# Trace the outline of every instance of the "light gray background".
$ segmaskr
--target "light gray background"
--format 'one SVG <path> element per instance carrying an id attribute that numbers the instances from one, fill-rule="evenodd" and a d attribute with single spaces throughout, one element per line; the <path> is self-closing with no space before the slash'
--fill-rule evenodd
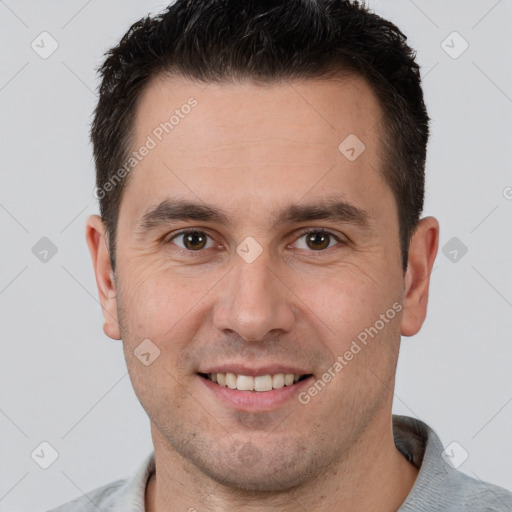
<path id="1" fill-rule="evenodd" d="M 94 175 L 88 131 L 96 98 L 95 68 L 102 62 L 102 56 L 139 17 L 165 8 L 166 2 L 77 0 L 64 2 L 0 0 L 0 162 L 1 176 L 0 199 L 1 264 L 0 275 L 1 352 L 0 365 L 0 511 L 42 511 L 115 479 L 128 476 L 152 448 L 148 420 L 132 390 L 119 343 L 103 335 L 101 310 L 84 234 L 85 218 L 98 210 L 93 194 Z M 454 263 L 440 251 L 432 278 L 429 315 L 420 335 L 404 339 L 397 378 L 395 412 L 419 417 L 435 427 L 446 447 L 455 440 L 470 456 L 459 468 L 470 475 L 512 489 L 512 388 L 511 384 L 512 280 L 512 191 L 511 150 L 512 116 L 512 0 L 450 1 L 384 0 L 369 2 L 376 12 L 392 20 L 408 35 L 422 67 L 427 105 L 432 120 L 425 215 L 435 215 L 441 223 L 441 248 L 454 236 L 467 246 L 468 252 Z M 44 471 L 35 463 L 30 454 L 45 440 L 60 454 L 54 464 Z M 41 58 L 30 46 L 43 30 L 49 32 L 60 46 L 48 59 Z M 441 47 L 444 40 L 456 30 L 470 46 L 455 60 Z M 31 249 L 45 235 L 57 246 L 58 253 L 43 264 Z M 452 36 L 446 42 L 452 53 L 460 51 L 462 41 Z"/>

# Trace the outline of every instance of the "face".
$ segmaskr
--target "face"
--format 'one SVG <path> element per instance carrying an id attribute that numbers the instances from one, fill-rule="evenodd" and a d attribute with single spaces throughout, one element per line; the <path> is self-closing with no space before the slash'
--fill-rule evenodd
<path id="1" fill-rule="evenodd" d="M 120 207 L 117 240 L 115 281 L 102 280 L 106 334 L 122 339 L 128 368 L 136 394 L 150 417 L 156 450 L 178 455 L 184 465 L 227 485 L 252 490 L 277 490 L 303 484 L 348 455 L 363 432 L 389 421 L 400 332 L 408 334 L 420 326 L 423 316 L 409 304 L 412 276 L 402 274 L 397 211 L 393 194 L 379 172 L 379 104 L 363 78 L 263 86 L 245 83 L 199 86 L 181 79 L 162 78 L 151 82 L 138 104 L 133 147 L 153 146 L 131 172 Z M 106 250 L 96 250 L 97 274 L 108 276 Z M 96 247 L 107 247 L 100 235 Z"/>

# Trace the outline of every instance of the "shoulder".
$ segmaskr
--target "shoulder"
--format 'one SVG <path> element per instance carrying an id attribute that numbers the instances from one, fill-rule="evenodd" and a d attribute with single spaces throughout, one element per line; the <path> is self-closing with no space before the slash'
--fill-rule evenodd
<path id="1" fill-rule="evenodd" d="M 419 474 L 411 491 L 399 512 L 433 511 L 454 512 L 512 512 L 512 493 L 506 489 L 470 476 L 456 468 L 452 462 L 453 450 L 449 453 L 444 448 L 437 434 L 426 424 L 417 419 L 401 416 L 393 416 L 395 443 L 400 452 L 412 463 L 419 468 Z"/>
<path id="2" fill-rule="evenodd" d="M 505 489 L 496 485 L 473 478 L 457 470 L 452 470 L 448 472 L 447 479 L 446 491 L 448 495 L 445 500 L 457 498 L 459 508 L 455 509 L 467 512 L 508 512 L 512 511 L 512 493 Z"/>
<path id="3" fill-rule="evenodd" d="M 154 451 L 147 456 L 143 462 L 130 478 L 117 480 L 98 488 L 74 500 L 64 504 L 47 512 L 126 512 L 129 510 L 133 512 L 144 512 L 145 491 L 148 480 L 155 469 Z"/>
<path id="4" fill-rule="evenodd" d="M 471 477 L 466 474 L 452 468 L 440 468 L 436 472 L 420 475 L 405 503 L 400 507 L 400 512 L 415 512 L 419 510 L 431 512 L 442 510 L 444 512 L 512 512 L 512 493 L 504 488 Z"/>
<path id="5" fill-rule="evenodd" d="M 111 510 L 112 505 L 116 503 L 120 494 L 124 489 L 127 480 L 117 480 L 96 489 L 84 495 L 57 507 L 47 512 L 98 512 L 98 509 L 104 512 Z"/>

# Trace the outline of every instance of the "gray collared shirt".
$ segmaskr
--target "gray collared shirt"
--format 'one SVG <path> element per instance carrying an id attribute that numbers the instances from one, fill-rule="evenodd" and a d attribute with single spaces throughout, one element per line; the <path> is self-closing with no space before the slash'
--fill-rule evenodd
<path id="1" fill-rule="evenodd" d="M 393 422 L 395 445 L 406 458 L 420 469 L 418 476 L 410 493 L 398 512 L 512 512 L 512 493 L 502 488 L 470 477 L 455 469 L 442 458 L 443 447 L 439 438 L 431 428 L 421 421 L 404 416 L 394 415 Z M 149 478 L 155 470 L 154 453 L 151 453 L 132 477 L 126 480 L 119 480 L 97 489 L 49 512 L 98 512 L 98 508 L 103 512 L 145 512 L 145 490 Z M 449 460 L 451 453 L 444 457 Z"/>

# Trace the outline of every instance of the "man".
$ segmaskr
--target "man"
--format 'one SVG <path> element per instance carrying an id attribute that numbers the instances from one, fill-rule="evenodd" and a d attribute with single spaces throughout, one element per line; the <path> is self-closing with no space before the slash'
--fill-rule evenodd
<path id="1" fill-rule="evenodd" d="M 417 334 L 426 315 L 430 274 L 438 247 L 439 225 L 433 217 L 422 218 L 424 174 L 429 119 L 424 105 L 418 67 L 402 33 L 392 24 L 350 0 L 290 0 L 284 1 L 180 0 L 164 13 L 135 23 L 102 65 L 102 82 L 92 132 L 101 215 L 88 219 L 87 232 L 108 337 L 121 339 L 133 388 L 150 419 L 154 450 L 132 479 L 112 483 L 55 510 L 60 511 L 268 511 L 399 511 L 512 510 L 512 496 L 507 490 L 469 478 L 443 462 L 441 441 L 426 424 L 408 417 L 391 417 L 394 380 L 401 336 Z"/>

